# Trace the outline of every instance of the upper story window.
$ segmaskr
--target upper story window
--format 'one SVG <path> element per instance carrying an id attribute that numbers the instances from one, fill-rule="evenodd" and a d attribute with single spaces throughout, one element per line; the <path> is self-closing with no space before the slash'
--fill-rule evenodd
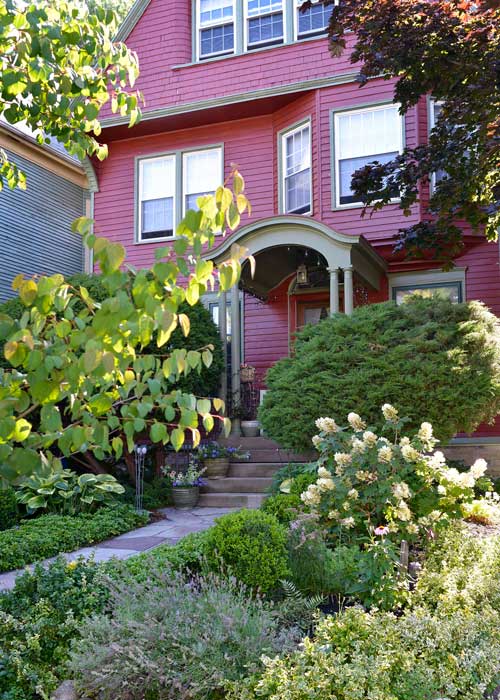
<path id="1" fill-rule="evenodd" d="M 197 0 L 197 12 L 198 30 L 197 35 L 198 47 L 197 52 L 200 59 L 233 53 L 235 45 L 234 18 L 234 0 Z"/>
<path id="2" fill-rule="evenodd" d="M 167 239 L 173 237 L 178 223 L 188 209 L 195 209 L 197 197 L 207 194 L 212 194 L 223 181 L 223 162 L 222 147 L 218 146 L 199 150 L 181 151 L 169 154 L 142 158 L 138 161 L 137 214 L 137 242 L 144 242 Z"/>
<path id="3" fill-rule="evenodd" d="M 438 120 L 442 110 L 443 102 L 430 99 L 429 102 L 429 130 L 432 130 L 435 126 Z M 431 191 L 435 189 L 436 184 L 446 176 L 446 172 L 441 168 L 432 174 L 431 179 Z"/>
<path id="4" fill-rule="evenodd" d="M 284 39 L 283 0 L 244 0 L 246 12 L 246 44 L 248 49 L 258 48 L 282 43 Z"/>
<path id="5" fill-rule="evenodd" d="M 284 213 L 306 214 L 311 213 L 312 190 L 311 167 L 311 132 L 310 123 L 308 122 L 283 133 L 281 137 L 281 146 L 282 200 Z"/>
<path id="6" fill-rule="evenodd" d="M 185 152 L 183 155 L 183 193 L 184 197 L 183 210 L 185 212 L 190 209 L 197 209 L 196 201 L 201 196 L 214 193 L 223 180 L 222 163 L 222 148 L 211 148 L 205 150 Z"/>
<path id="7" fill-rule="evenodd" d="M 351 181 L 353 173 L 358 169 L 374 161 L 385 163 L 393 159 L 403 148 L 403 121 L 397 106 L 390 104 L 335 113 L 334 124 L 335 156 L 335 206 L 361 204 L 354 194 L 351 189 Z"/>
<path id="8" fill-rule="evenodd" d="M 148 240 L 168 237 L 173 235 L 174 223 L 175 175 L 175 155 L 142 159 L 139 164 L 139 236 L 140 240 Z"/>
<path id="9" fill-rule="evenodd" d="M 323 34 L 327 29 L 332 11 L 332 5 L 325 5 L 319 0 L 314 0 L 310 8 L 304 10 L 300 10 L 304 0 L 296 0 L 296 38 L 300 39 Z"/>

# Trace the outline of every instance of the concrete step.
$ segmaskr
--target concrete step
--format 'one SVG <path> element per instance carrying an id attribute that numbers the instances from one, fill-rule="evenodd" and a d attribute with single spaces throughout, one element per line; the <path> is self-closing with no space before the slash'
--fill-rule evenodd
<path id="1" fill-rule="evenodd" d="M 219 479 L 207 479 L 201 490 L 204 493 L 266 493 L 272 483 L 272 478 L 268 477 L 227 477 Z"/>
<path id="2" fill-rule="evenodd" d="M 230 477 L 272 477 L 283 465 L 270 462 L 255 462 L 231 462 L 230 465 L 228 475 Z"/>
<path id="3" fill-rule="evenodd" d="M 237 493 L 201 493 L 198 505 L 203 507 L 230 508 L 246 508 L 255 509 L 259 508 L 265 498 L 265 494 L 261 494 L 241 492 Z"/>
<path id="4" fill-rule="evenodd" d="M 300 455 L 290 452 L 278 449 L 258 448 L 254 448 L 248 449 L 242 446 L 245 451 L 250 452 L 250 458 L 252 462 L 269 462 L 277 464 L 281 466 L 285 465 L 291 462 L 297 462 L 302 463 L 310 461 L 315 458 L 310 455 Z M 241 459 L 233 459 L 234 462 L 244 462 L 247 460 Z"/>

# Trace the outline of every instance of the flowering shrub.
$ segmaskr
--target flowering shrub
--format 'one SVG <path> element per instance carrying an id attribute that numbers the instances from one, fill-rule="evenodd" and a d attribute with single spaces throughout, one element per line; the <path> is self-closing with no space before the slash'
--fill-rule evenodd
<path id="1" fill-rule="evenodd" d="M 237 447 L 226 446 L 222 445 L 215 441 L 211 441 L 211 442 L 201 445 L 198 450 L 198 457 L 203 460 L 210 459 L 217 459 L 227 457 L 230 459 L 249 459 L 249 453 L 243 452 L 241 446 Z"/>
<path id="2" fill-rule="evenodd" d="M 438 451 L 431 453 L 437 443 L 430 423 L 423 422 L 414 437 L 402 436 L 401 432 L 406 422 L 390 404 L 384 404 L 382 412 L 385 422 L 382 436 L 375 434 L 357 413 L 349 412 L 347 427 L 339 427 L 333 418 L 320 418 L 315 422 L 320 433 L 313 437 L 313 443 L 320 454 L 318 462 L 318 478 L 301 496 L 303 502 L 317 513 L 333 542 L 365 542 L 375 546 L 378 538 L 398 543 L 403 539 L 414 541 L 425 534 L 432 536 L 435 530 L 451 519 L 461 517 L 476 499 L 474 488 L 477 481 L 483 477 L 487 467 L 485 460 L 478 459 L 468 471 L 461 473 L 454 468 L 448 468 L 443 454 Z"/>

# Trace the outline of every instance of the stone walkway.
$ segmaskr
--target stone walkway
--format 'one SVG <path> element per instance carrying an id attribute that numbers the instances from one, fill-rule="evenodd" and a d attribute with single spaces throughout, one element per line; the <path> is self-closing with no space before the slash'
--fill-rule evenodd
<path id="1" fill-rule="evenodd" d="M 62 555 L 69 561 L 82 557 L 87 558 L 93 557 L 95 561 L 107 561 L 112 558 L 125 559 L 129 557 L 154 548 L 162 544 L 175 544 L 182 538 L 188 534 L 204 530 L 212 526 L 216 518 L 236 509 L 233 508 L 199 507 L 192 510 L 180 510 L 170 507 L 159 511 L 165 516 L 165 520 L 159 520 L 106 541 L 68 553 Z M 17 576 L 26 570 L 21 569 L 0 574 L 0 590 L 12 589 Z M 55 558 L 50 558 L 41 563 L 49 564 Z M 33 565 L 25 568 L 31 569 Z"/>

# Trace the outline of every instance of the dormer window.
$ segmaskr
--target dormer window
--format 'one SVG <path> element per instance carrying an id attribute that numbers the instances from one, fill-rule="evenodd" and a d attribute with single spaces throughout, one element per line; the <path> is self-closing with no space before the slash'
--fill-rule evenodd
<path id="1" fill-rule="evenodd" d="M 244 0 L 246 8 L 246 25 L 247 49 L 259 48 L 273 45 L 283 43 L 284 37 L 283 6 L 283 0 Z"/>
<path id="2" fill-rule="evenodd" d="M 234 37 L 234 0 L 197 0 L 198 36 L 198 57 L 202 59 L 234 53 L 235 42 Z"/>

